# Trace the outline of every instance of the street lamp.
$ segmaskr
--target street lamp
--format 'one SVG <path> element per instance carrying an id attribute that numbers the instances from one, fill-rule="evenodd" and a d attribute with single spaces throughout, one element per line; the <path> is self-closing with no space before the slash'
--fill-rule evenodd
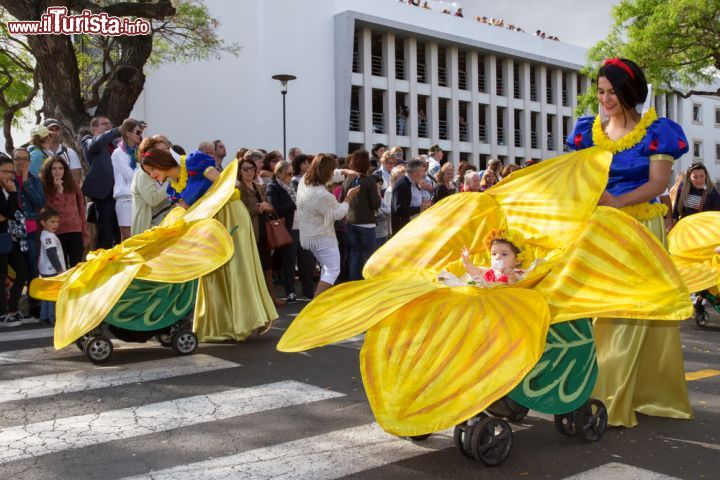
<path id="1" fill-rule="evenodd" d="M 281 82 L 282 105 L 283 111 L 283 156 L 287 157 L 286 136 L 286 103 L 285 99 L 287 92 L 287 86 L 288 82 L 297 78 L 296 76 L 287 74 L 279 74 L 271 76 L 272 78 Z"/>

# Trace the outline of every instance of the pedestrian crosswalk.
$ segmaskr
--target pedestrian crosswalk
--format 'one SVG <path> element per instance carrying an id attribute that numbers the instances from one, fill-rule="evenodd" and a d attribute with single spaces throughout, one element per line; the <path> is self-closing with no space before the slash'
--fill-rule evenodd
<path id="1" fill-rule="evenodd" d="M 118 343 L 118 350 L 135 349 L 130 356 L 117 355 L 107 365 L 93 366 L 74 345 L 58 352 L 51 347 L 37 347 L 37 341 L 48 329 L 26 330 L 25 335 L 0 355 L 0 478 L 110 478 L 122 480 L 282 479 L 392 478 L 381 471 L 426 458 L 441 459 L 453 468 L 469 468 L 489 479 L 506 478 L 503 468 L 514 469 L 513 461 L 497 469 L 484 469 L 479 463 L 465 458 L 454 448 L 453 429 L 437 432 L 424 441 L 412 441 L 387 434 L 376 424 L 356 379 L 344 387 L 328 388 L 321 375 L 298 378 L 273 369 L 277 360 L 256 360 L 250 355 L 227 355 L 230 348 L 242 349 L 247 346 L 202 346 L 193 356 L 173 356 L 171 350 L 148 344 Z M 672 476 L 612 461 L 597 462 L 552 478 L 569 480 L 618 479 L 677 480 Z M 143 449 L 153 451 L 130 468 L 116 467 L 111 473 L 79 468 L 87 455 L 97 458 L 143 455 Z M 555 448 L 570 449 L 579 444 L 556 434 L 550 416 L 538 414 L 512 428 L 520 438 L 538 428 L 564 444 Z M 357 349 L 364 339 L 359 335 L 334 350 L 354 359 L 347 349 Z M 251 369 L 266 368 L 269 376 L 263 381 L 248 381 Z M 186 454 L 168 456 L 175 438 L 182 437 Z M 521 445 L 511 456 L 535 455 L 530 444 Z M 63 464 L 62 474 L 47 476 L 48 468 L 58 462 Z M 313 351 L 308 355 L 295 357 L 295 361 L 311 362 L 319 355 Z M 583 452 L 602 452 L 599 445 L 583 448 Z M 154 392 L 146 397 L 136 395 L 141 389 Z M 267 341 L 265 353 L 270 356 L 271 343 Z M 460 478 L 444 475 L 426 478 Z M 45 409 L 60 409 L 48 415 Z M 28 409 L 21 416 L 12 413 Z M 146 356 L 139 349 L 149 349 Z"/>

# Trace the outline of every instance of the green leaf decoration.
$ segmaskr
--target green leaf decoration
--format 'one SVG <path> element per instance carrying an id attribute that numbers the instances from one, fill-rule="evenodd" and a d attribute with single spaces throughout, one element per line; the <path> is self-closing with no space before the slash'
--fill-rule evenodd
<path id="1" fill-rule="evenodd" d="M 103 321 L 111 325 L 133 331 L 147 331 L 165 328 L 172 325 L 187 315 L 194 306 L 198 282 L 197 280 L 178 284 L 152 282 L 135 279 L 121 297 Z"/>
<path id="2" fill-rule="evenodd" d="M 562 414 L 575 410 L 587 401 L 595 385 L 597 374 L 596 354 L 590 319 L 579 319 L 577 320 L 551 325 L 548 331 L 546 347 L 542 356 L 534 368 L 508 396 L 516 402 L 529 409 L 546 414 Z"/>

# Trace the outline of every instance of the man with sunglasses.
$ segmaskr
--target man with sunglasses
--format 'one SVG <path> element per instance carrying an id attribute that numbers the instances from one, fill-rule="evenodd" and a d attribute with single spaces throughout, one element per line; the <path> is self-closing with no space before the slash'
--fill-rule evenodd
<path id="1" fill-rule="evenodd" d="M 50 138 L 50 143 L 48 147 L 45 151 L 47 158 L 54 156 L 60 157 L 68 164 L 73 178 L 79 187 L 82 182 L 82 165 L 79 157 L 76 151 L 63 143 L 63 126 L 57 119 L 51 118 L 47 118 L 42 124 L 49 129 L 51 133 Z"/>
<path id="2" fill-rule="evenodd" d="M 120 235 L 115 208 L 115 201 L 113 197 L 114 177 L 111 156 L 121 135 L 119 128 L 114 128 L 112 123 L 107 117 L 97 116 L 91 120 L 90 129 L 92 133 L 83 137 L 81 143 L 85 158 L 89 165 L 89 169 L 85 180 L 82 186 L 83 193 L 92 199 L 93 205 L 87 216 L 94 217 L 96 227 L 96 248 L 108 249 L 120 241 Z M 123 122 L 124 130 L 129 130 L 129 123 L 133 119 L 127 119 Z"/>

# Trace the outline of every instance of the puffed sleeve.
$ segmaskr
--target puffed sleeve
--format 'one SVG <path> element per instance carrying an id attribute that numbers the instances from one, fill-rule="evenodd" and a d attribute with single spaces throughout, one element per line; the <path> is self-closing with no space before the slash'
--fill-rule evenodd
<path id="1" fill-rule="evenodd" d="M 688 142 L 681 126 L 673 121 L 666 118 L 660 118 L 651 124 L 642 142 L 642 155 L 649 157 L 653 160 L 658 159 L 672 160 L 677 159 L 688 151 Z"/>
<path id="2" fill-rule="evenodd" d="M 578 118 L 573 130 L 566 140 L 566 143 L 571 150 L 581 150 L 593 146 L 592 133 L 592 128 L 595 117 L 591 116 Z"/>
<path id="3" fill-rule="evenodd" d="M 213 157 L 198 151 L 190 153 L 186 158 L 186 166 L 188 173 L 188 180 L 186 188 L 178 194 L 186 204 L 191 205 L 201 197 L 207 190 L 211 186 L 212 182 L 203 176 L 207 169 L 215 166 L 215 161 Z"/>

